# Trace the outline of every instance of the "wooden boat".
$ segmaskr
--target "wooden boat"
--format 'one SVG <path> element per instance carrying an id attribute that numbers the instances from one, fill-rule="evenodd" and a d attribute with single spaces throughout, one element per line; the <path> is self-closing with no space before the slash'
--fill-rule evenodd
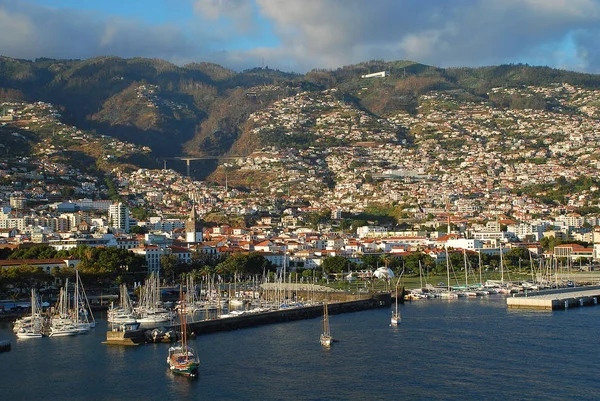
<path id="1" fill-rule="evenodd" d="M 323 327 L 323 331 L 320 337 L 320 343 L 325 347 L 331 347 L 333 340 L 332 335 L 331 337 L 329 322 L 328 309 L 327 302 L 324 302 L 324 308 Z"/>
<path id="2" fill-rule="evenodd" d="M 171 371 L 175 374 L 191 377 L 196 377 L 198 373 L 199 363 L 199 359 L 195 350 L 188 342 L 187 323 L 187 318 L 186 303 L 184 298 L 180 296 L 181 300 L 179 311 L 181 338 L 180 343 L 174 346 L 170 347 L 168 351 L 167 362 Z"/>

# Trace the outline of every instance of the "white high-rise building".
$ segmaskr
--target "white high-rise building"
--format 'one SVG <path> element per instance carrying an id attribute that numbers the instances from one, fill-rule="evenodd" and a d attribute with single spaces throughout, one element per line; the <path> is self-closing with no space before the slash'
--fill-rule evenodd
<path id="1" fill-rule="evenodd" d="M 109 206 L 108 214 L 109 222 L 109 227 L 113 228 L 120 232 L 128 233 L 130 228 L 129 217 L 129 210 L 127 206 L 120 202 L 119 203 L 113 204 Z"/>

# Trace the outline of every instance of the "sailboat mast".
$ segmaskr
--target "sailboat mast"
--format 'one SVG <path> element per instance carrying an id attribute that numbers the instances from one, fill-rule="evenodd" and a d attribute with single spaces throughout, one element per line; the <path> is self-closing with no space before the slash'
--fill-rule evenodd
<path id="1" fill-rule="evenodd" d="M 466 249 L 463 249 L 464 266 L 465 272 L 465 287 L 468 288 L 468 267 L 466 253 Z"/>
<path id="2" fill-rule="evenodd" d="M 74 303 L 75 323 L 78 324 L 79 322 L 79 280 L 78 271 L 75 267 L 75 278 L 74 299 Z"/>
<path id="3" fill-rule="evenodd" d="M 186 308 L 186 304 L 185 299 L 183 296 L 183 290 L 184 289 L 180 288 L 180 298 L 181 302 L 180 315 L 180 327 L 182 338 L 182 349 L 184 352 L 187 359 L 188 353 L 187 346 L 186 313 L 187 315 Z"/>
<path id="4" fill-rule="evenodd" d="M 396 285 L 395 305 L 395 311 L 397 317 L 398 315 L 398 287 L 400 279 L 398 279 Z"/>
<path id="5" fill-rule="evenodd" d="M 481 255 L 481 250 L 479 250 L 478 253 L 479 270 L 480 284 L 480 285 L 483 284 L 482 279 L 482 272 Z"/>
<path id="6" fill-rule="evenodd" d="M 447 271 L 447 288 L 449 292 L 450 290 L 450 272 L 449 259 L 447 245 L 446 243 L 445 248 L 446 259 Z"/>
<path id="7" fill-rule="evenodd" d="M 503 259 L 503 252 L 502 245 L 500 242 L 500 248 L 499 246 L 500 254 L 500 261 L 501 279 L 501 284 L 504 285 L 504 278 Z"/>

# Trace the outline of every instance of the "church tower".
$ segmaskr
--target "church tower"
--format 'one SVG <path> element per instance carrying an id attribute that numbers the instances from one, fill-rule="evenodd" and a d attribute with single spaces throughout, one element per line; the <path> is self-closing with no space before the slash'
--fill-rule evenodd
<path id="1" fill-rule="evenodd" d="M 198 221 L 195 205 L 192 205 L 191 211 L 187 221 L 185 225 L 186 237 L 186 243 L 195 243 L 202 242 L 203 238 L 202 230 L 202 226 L 199 220 Z"/>

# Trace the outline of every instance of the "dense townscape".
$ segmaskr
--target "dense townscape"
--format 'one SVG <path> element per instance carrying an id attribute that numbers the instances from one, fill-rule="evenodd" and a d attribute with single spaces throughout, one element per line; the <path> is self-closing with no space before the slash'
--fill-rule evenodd
<path id="1" fill-rule="evenodd" d="M 598 91 L 560 84 L 545 87 L 493 88 L 488 98 L 542 99 L 550 108 L 501 108 L 489 101 L 465 101 L 448 92 L 433 91 L 421 96 L 416 113 L 402 112 L 386 118 L 376 118 L 344 100 L 335 90 L 304 92 L 277 101 L 264 110 L 252 113 L 248 118 L 249 136 L 277 132 L 283 135 L 307 135 L 314 140 L 307 146 L 289 147 L 267 146 L 218 167 L 226 175 L 248 174 L 246 188 L 195 180 L 173 170 L 140 168 L 129 161 L 133 155 L 148 155 L 150 149 L 62 124 L 57 109 L 48 103 L 0 102 L 2 134 L 16 143 L 33 144 L 29 154 L 11 154 L 19 147 L 13 144 L 0 166 L 2 206 L 0 233 L 5 247 L 40 242 L 62 250 L 79 245 L 121 247 L 145 256 L 148 270 L 160 270 L 160 257 L 171 254 L 189 263 L 192 253 L 231 254 L 235 252 L 259 252 L 276 266 L 319 267 L 327 257 L 338 256 L 360 263 L 365 254 L 407 255 L 418 250 L 438 263 L 446 259 L 440 248 L 498 251 L 499 247 L 524 247 L 539 255 L 544 251 L 539 243 L 545 236 L 566 243 L 595 244 L 593 227 L 598 225 L 599 186 L 593 178 L 598 175 Z M 570 244 L 560 255 L 587 260 L 598 257 L 596 248 Z M 218 214 L 226 220 L 207 224 L 190 239 L 188 226 L 191 210 L 199 221 Z M 137 96 L 144 102 L 160 102 L 151 86 L 139 86 Z M 374 210 L 391 210 L 394 221 L 382 217 L 380 223 Z M 104 179 L 89 169 L 89 160 L 94 160 L 96 171 L 103 171 Z M 75 154 L 90 157 L 74 164 Z M 35 143 L 28 135 L 34 134 L 40 139 Z"/>

